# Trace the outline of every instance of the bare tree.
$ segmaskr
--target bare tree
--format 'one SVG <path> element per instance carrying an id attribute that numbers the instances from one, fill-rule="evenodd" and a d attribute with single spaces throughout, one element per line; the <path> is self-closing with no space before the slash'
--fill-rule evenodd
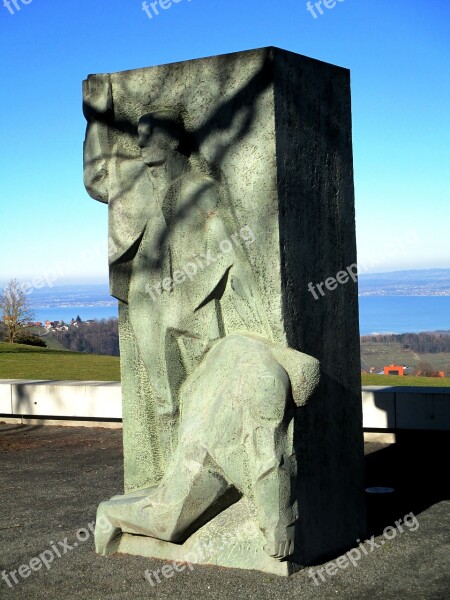
<path id="1" fill-rule="evenodd" d="M 417 363 L 416 369 L 416 373 L 414 373 L 418 376 L 427 377 L 433 377 L 435 373 L 435 370 L 432 365 L 428 362 L 422 360 Z"/>
<path id="2" fill-rule="evenodd" d="M 22 331 L 25 324 L 29 321 L 33 321 L 34 315 L 30 305 L 30 301 L 16 279 L 11 279 L 0 297 L 0 310 L 2 314 L 2 320 L 6 329 L 6 340 L 11 343 L 14 343 Z"/>

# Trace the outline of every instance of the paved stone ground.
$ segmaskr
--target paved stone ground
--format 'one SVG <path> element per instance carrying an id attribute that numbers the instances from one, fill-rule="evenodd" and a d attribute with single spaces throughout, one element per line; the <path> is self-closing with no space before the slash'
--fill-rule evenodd
<path id="1" fill-rule="evenodd" d="M 366 445 L 367 485 L 393 486 L 396 490 L 395 496 L 368 496 L 370 535 L 375 534 L 378 548 L 364 544 L 368 555 L 362 555 L 356 566 L 349 565 L 331 576 L 322 571 L 324 582 L 316 575 L 317 586 L 307 569 L 287 579 L 256 572 L 201 566 L 175 573 L 152 587 L 144 577 L 145 570 L 156 571 L 164 562 L 129 556 L 116 556 L 106 559 L 95 555 L 88 524 L 94 521 L 97 503 L 122 490 L 122 461 L 121 430 L 0 424 L 0 571 L 12 572 L 43 552 L 48 557 L 54 543 L 60 553 L 48 567 L 32 572 L 24 579 L 16 572 L 17 584 L 8 576 L 11 586 L 0 578 L 0 598 L 25 600 L 54 599 L 118 600 L 131 599 L 244 599 L 273 600 L 291 598 L 297 600 L 364 599 L 403 600 L 450 600 L 450 486 L 448 462 L 449 437 L 439 435 L 406 435 L 394 445 L 371 442 Z M 419 526 L 415 531 L 414 520 L 391 540 L 382 537 L 383 529 L 411 512 L 416 516 Z M 75 536 L 81 528 L 87 528 L 78 536 L 88 538 L 82 543 Z"/>

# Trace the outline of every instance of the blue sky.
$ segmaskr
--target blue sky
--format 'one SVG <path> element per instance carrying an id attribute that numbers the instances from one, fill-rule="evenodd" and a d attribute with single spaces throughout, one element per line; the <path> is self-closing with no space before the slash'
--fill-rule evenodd
<path id="1" fill-rule="evenodd" d="M 65 274 L 58 282 L 107 281 L 107 207 L 90 199 L 82 184 L 82 146 L 85 124 L 81 109 L 81 81 L 90 73 L 117 71 L 273 45 L 351 69 L 358 250 L 363 271 L 370 272 L 415 268 L 450 267 L 450 159 L 449 152 L 450 110 L 449 28 L 450 6 L 447 0 L 415 0 L 399 2 L 388 0 L 342 0 L 315 19 L 306 9 L 306 0 L 181 0 L 151 19 L 143 12 L 141 0 L 78 0 L 72 3 L 47 0 L 15 0 L 20 9 L 0 5 L 1 94 L 0 99 L 0 181 L 1 249 L 0 283 L 14 276 L 23 281 L 56 269 Z"/>

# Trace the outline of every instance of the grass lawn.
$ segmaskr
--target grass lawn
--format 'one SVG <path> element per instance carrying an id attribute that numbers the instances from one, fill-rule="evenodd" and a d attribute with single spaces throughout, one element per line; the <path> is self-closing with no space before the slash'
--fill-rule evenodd
<path id="1" fill-rule="evenodd" d="M 0 343 L 0 379 L 27 379 L 120 381 L 120 363 L 118 357 L 94 355 L 64 351 L 18 344 Z M 362 385 L 395 386 L 409 386 L 450 387 L 450 378 L 432 378 L 408 376 L 404 377 L 362 374 Z"/>
<path id="2" fill-rule="evenodd" d="M 362 386 L 371 386 L 375 385 L 380 386 L 394 386 L 403 387 L 407 386 L 426 387 L 445 387 L 450 388 L 450 378 L 421 377 L 411 376 L 406 376 L 402 377 L 398 376 L 366 374 L 362 374 Z"/>
<path id="3" fill-rule="evenodd" d="M 0 343 L 0 379 L 32 379 L 55 380 L 84 380 L 107 381 L 120 381 L 119 357 L 93 355 L 63 351 L 18 344 Z"/>

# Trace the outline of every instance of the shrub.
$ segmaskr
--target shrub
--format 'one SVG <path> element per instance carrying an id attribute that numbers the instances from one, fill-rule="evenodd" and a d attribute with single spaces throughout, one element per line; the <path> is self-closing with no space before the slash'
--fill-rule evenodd
<path id="1" fill-rule="evenodd" d="M 15 341 L 15 343 L 25 344 L 28 345 L 42 347 L 46 348 L 47 346 L 46 342 L 36 335 L 26 332 L 24 332 L 19 334 Z"/>

